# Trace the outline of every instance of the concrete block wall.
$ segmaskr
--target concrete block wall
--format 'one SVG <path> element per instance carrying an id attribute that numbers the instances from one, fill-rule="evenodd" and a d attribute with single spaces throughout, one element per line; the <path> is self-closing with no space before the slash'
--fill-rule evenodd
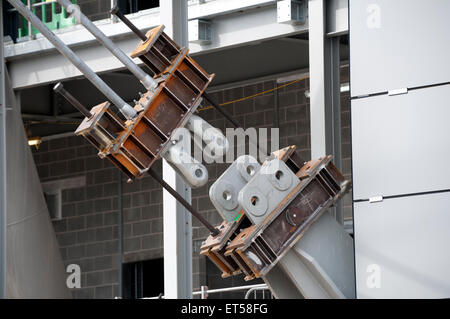
<path id="1" fill-rule="evenodd" d="M 111 298 L 119 295 L 119 272 L 121 259 L 119 253 L 119 209 L 118 205 L 119 171 L 108 161 L 101 160 L 97 155 L 95 149 L 82 138 L 74 136 L 41 143 L 40 149 L 34 152 L 34 158 L 42 182 L 77 176 L 86 175 L 86 186 L 62 191 L 62 220 L 53 221 L 56 234 L 65 264 L 78 264 L 81 268 L 81 289 L 73 289 L 74 298 Z M 123 237 L 123 262 L 129 262 L 162 257 L 162 189 L 149 177 L 128 184 L 122 177 Z M 160 162 L 153 167 L 157 171 L 161 171 Z"/>
<path id="2" fill-rule="evenodd" d="M 55 180 L 77 176 L 86 176 L 86 186 L 62 191 L 62 220 L 53 221 L 54 227 L 62 255 L 65 264 L 78 264 L 81 269 L 81 289 L 73 289 L 74 298 L 110 298 L 119 294 L 118 290 L 120 259 L 118 251 L 119 244 L 118 209 L 118 171 L 109 163 L 98 158 L 95 149 L 81 138 L 73 137 L 57 139 L 42 143 L 39 149 L 33 153 L 41 181 Z"/>
<path id="3" fill-rule="evenodd" d="M 87 186 L 63 191 L 62 220 L 53 222 L 65 265 L 74 263 L 81 265 L 82 279 L 82 289 L 73 289 L 73 297 L 78 298 L 111 298 L 119 295 L 119 270 L 121 259 L 119 252 L 119 224 L 118 187 L 119 171 L 106 160 L 99 159 L 94 148 L 80 137 L 73 136 L 41 143 L 39 150 L 34 150 L 34 157 L 42 182 L 76 176 L 86 175 Z M 163 257 L 162 214 L 162 188 L 149 177 L 127 184 L 122 177 L 123 229 L 123 263 Z M 305 92 L 310 87 L 307 79 L 282 88 L 277 91 L 279 104 L 280 147 L 296 144 L 304 161 L 310 160 L 309 100 L 305 96 Z M 214 288 L 260 283 L 258 281 L 244 282 L 241 277 L 222 279 L 216 267 L 198 253 L 201 243 L 208 235 L 208 231 L 193 218 L 193 269 L 194 287 L 197 291 L 202 284 Z M 274 127 L 274 91 L 263 95 L 226 105 L 227 110 L 245 127 Z M 230 164 L 208 164 L 209 180 L 207 185 L 199 189 L 192 190 L 192 204 L 213 224 L 219 224 L 221 220 L 210 201 L 208 195 L 208 189 Z M 211 96 L 219 103 L 241 99 L 273 88 L 276 81 L 266 81 L 215 92 Z M 343 171 L 348 178 L 351 174 L 348 94 L 343 94 L 342 99 L 342 115 Z M 222 130 L 232 126 L 213 109 L 200 111 L 200 116 Z M 345 219 L 351 218 L 351 199 L 348 194 L 344 199 Z M 220 295 L 211 295 L 210 298 L 243 297 L 244 293 L 224 293 Z M 161 173 L 161 161 L 152 168 Z"/>

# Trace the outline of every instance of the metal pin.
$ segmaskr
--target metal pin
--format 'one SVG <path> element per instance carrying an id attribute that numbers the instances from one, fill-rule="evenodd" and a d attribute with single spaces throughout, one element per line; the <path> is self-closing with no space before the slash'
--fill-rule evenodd
<path id="1" fill-rule="evenodd" d="M 143 42 L 147 41 L 147 38 L 144 33 L 137 28 L 133 23 L 120 12 L 117 6 L 114 6 L 111 10 L 110 12 L 117 17 L 135 33 Z"/>
<path id="2" fill-rule="evenodd" d="M 61 95 L 69 102 L 87 118 L 91 118 L 93 116 L 92 115 L 88 109 L 83 105 L 73 96 L 66 90 L 64 89 L 63 84 L 60 82 L 54 86 L 53 90 Z"/>

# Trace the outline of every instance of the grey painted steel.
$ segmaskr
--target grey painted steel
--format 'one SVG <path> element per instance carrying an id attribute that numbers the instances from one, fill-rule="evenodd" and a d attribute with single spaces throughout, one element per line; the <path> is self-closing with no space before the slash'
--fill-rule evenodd
<path id="1" fill-rule="evenodd" d="M 6 105 L 12 110 L 8 112 L 7 131 L 7 170 L 14 173 L 7 175 L 7 269 L 6 294 L 7 298 L 71 298 L 71 294 L 66 285 L 67 276 L 53 227 L 43 194 L 40 181 L 31 151 L 28 145 L 20 114 L 10 82 L 8 77 L 6 91 Z"/>
<path id="2" fill-rule="evenodd" d="M 168 199 L 167 196 L 163 195 L 164 201 L 163 205 L 164 223 L 164 232 L 171 232 L 164 235 L 164 262 L 165 290 L 164 295 L 168 298 L 192 298 L 193 283 L 192 272 L 192 220 L 191 215 L 181 204 L 176 202 L 173 198 Z M 188 21 L 188 16 L 187 1 L 179 0 L 168 0 L 160 2 L 160 11 L 161 23 L 166 26 L 165 31 L 173 40 L 181 46 L 188 46 L 188 35 L 187 31 Z M 191 190 L 178 175 L 174 177 L 166 163 L 163 163 L 163 177 L 170 176 L 170 182 L 177 192 L 189 202 L 191 201 Z M 172 267 L 167 267 L 167 262 L 176 262 L 175 268 L 178 274 L 174 278 L 173 274 L 166 271 Z M 175 224 L 165 214 L 176 214 L 177 216 Z M 167 247 L 173 248 L 176 243 L 176 251 L 166 251 Z M 185 140 L 187 149 L 190 148 L 190 140 Z M 169 224 L 174 228 L 168 229 L 165 227 Z M 175 206 L 175 210 L 170 210 Z M 171 243 L 166 243 L 167 239 Z"/>
<path id="3" fill-rule="evenodd" d="M 325 13 L 325 0 L 309 0 L 308 8 L 309 22 L 309 58 L 310 80 L 310 105 L 311 158 L 317 158 L 326 155 L 327 151 L 326 147 L 327 143 L 326 109 L 326 100 L 325 77 L 326 72 L 325 63 L 325 23 L 324 19 Z"/>
<path id="4" fill-rule="evenodd" d="M 213 19 L 213 42 L 209 45 L 190 44 L 190 52 L 205 69 L 213 67 L 217 74 L 214 81 L 215 84 L 235 83 L 244 79 L 252 79 L 271 75 L 289 70 L 300 70 L 307 67 L 307 43 L 291 42 L 275 40 L 307 32 L 309 24 L 299 25 L 277 24 L 276 6 L 266 1 L 251 1 L 261 7 L 255 10 L 255 6 L 249 6 L 250 1 L 244 0 L 240 1 L 217 0 L 196 6 L 189 6 L 189 19 Z M 39 37 L 35 40 L 26 43 L 6 45 L 5 55 L 9 63 L 12 80 L 15 89 L 41 85 L 78 77 L 80 73 L 74 68 L 66 68 L 64 59 L 54 54 L 54 48 L 45 38 Z M 88 31 L 81 27 L 62 29 L 58 36 L 97 73 L 109 72 L 122 68 L 122 63 L 107 53 L 107 49 L 100 45 Z M 102 32 L 114 39 L 114 43 L 128 55 L 136 48 L 136 38 L 123 23 L 113 23 L 95 22 Z M 145 10 L 127 17 L 139 28 L 144 31 L 160 23 L 159 12 Z M 336 13 L 332 15 L 328 9 L 326 14 L 337 19 L 336 25 L 343 25 L 347 21 L 345 8 L 338 4 L 343 0 L 327 0 L 331 7 L 336 8 Z M 221 70 L 217 70 L 217 60 L 227 60 L 234 68 L 223 66 Z M 334 29 L 327 23 L 327 34 L 339 34 L 343 28 Z M 233 7 L 233 12 L 243 11 L 242 14 L 231 13 L 228 7 Z M 279 52 L 284 52 L 284 59 L 278 59 Z M 209 9 L 214 6 L 214 13 Z"/>
<path id="5" fill-rule="evenodd" d="M 136 111 L 104 83 L 78 56 L 57 37 L 52 33 L 44 23 L 40 20 L 19 0 L 8 0 L 8 2 L 16 8 L 20 13 L 23 16 L 35 27 L 57 48 L 60 53 L 70 60 L 73 65 L 81 72 L 85 75 L 88 80 L 95 86 L 119 108 L 126 118 L 130 119 L 136 116 Z"/>
<path id="6" fill-rule="evenodd" d="M 447 16 L 450 11 L 450 0 L 436 0 L 424 3 L 420 0 L 381 0 L 377 1 L 367 0 L 350 0 L 350 38 L 351 46 L 350 67 L 352 83 L 351 88 L 351 96 L 358 96 L 401 88 L 408 88 L 450 81 L 450 65 L 448 61 L 448 53 L 450 49 L 450 21 Z"/>
<path id="7" fill-rule="evenodd" d="M 333 154 L 335 164 L 340 168 L 340 75 L 340 44 L 339 37 L 335 37 L 327 38 L 325 33 L 326 23 L 326 5 L 324 0 L 310 0 L 309 7 L 310 31 L 310 43 L 309 47 L 310 57 L 310 90 L 311 112 L 311 140 L 312 158 L 317 158 L 329 154 Z"/>
<path id="8" fill-rule="evenodd" d="M 348 28 L 348 0 L 332 0 L 327 2 L 326 19 L 326 28 L 327 36 L 336 36 L 341 35 L 348 34 L 349 29 Z"/>
<path id="9" fill-rule="evenodd" d="M 290 249 L 272 270 L 263 278 L 277 298 L 297 298 L 318 299 L 327 298 L 355 298 L 355 281 L 353 240 L 340 224 L 331 216 L 329 212 L 325 212 L 315 221 L 296 245 Z"/>
<path id="10" fill-rule="evenodd" d="M 302 294 L 308 299 L 342 299 L 346 297 L 342 294 L 326 273 L 321 269 L 320 265 L 315 265 L 313 258 L 303 252 L 299 253 L 295 250 L 290 250 L 279 263 L 280 265 L 288 275 L 290 279 L 298 288 Z"/>
<path id="11" fill-rule="evenodd" d="M 355 298 L 354 250 L 353 244 L 353 240 L 341 224 L 331 217 L 330 213 L 325 212 L 317 221 L 313 223 L 301 240 L 296 244 L 293 250 L 299 255 L 302 261 L 318 281 L 321 286 L 329 290 L 330 296 L 335 297 L 339 295 L 348 298 Z M 308 293 L 304 289 L 303 295 L 308 298 Z M 340 293 L 334 296 L 334 289 Z"/>
<path id="12" fill-rule="evenodd" d="M 281 259 L 275 267 L 263 279 L 278 298 L 350 298 L 355 298 L 354 254 L 353 241 L 345 229 L 326 211 L 311 225 L 299 241 Z M 239 193 L 238 198 L 238 207 L 242 207 L 245 213 L 252 223 L 258 225 L 274 210 L 300 181 L 281 160 L 275 159 L 263 164 L 259 170 L 250 179 L 245 186 L 236 183 L 224 186 L 235 187 L 234 191 Z M 215 188 L 211 188 L 214 196 L 210 196 L 215 202 L 222 197 L 223 189 L 217 186 L 222 184 L 228 178 L 233 177 L 231 173 L 238 174 L 237 169 L 232 166 L 218 180 Z M 223 211 L 221 203 L 219 212 Z M 225 187 L 230 193 L 230 189 Z"/>
<path id="13" fill-rule="evenodd" d="M 341 169 L 341 140 L 340 103 L 340 41 L 339 37 L 331 37 L 327 36 L 327 25 L 332 22 L 327 20 L 327 13 L 338 10 L 345 10 L 345 4 L 334 1 L 316 0 L 309 0 L 308 11 L 309 9 L 309 35 L 310 99 L 311 147 L 311 158 L 318 158 L 329 154 L 333 154 L 333 161 L 338 169 Z M 342 204 L 339 200 L 335 208 L 332 208 L 334 214 L 339 222 L 343 223 Z M 332 33 L 335 35 L 341 35 L 342 31 Z"/>
<path id="14" fill-rule="evenodd" d="M 276 23 L 276 5 L 266 6 L 256 9 L 248 10 L 248 0 L 235 1 L 223 0 L 216 0 L 197 6 L 202 16 L 208 14 L 207 7 L 216 6 L 216 14 L 226 10 L 230 6 L 238 6 L 245 12 L 237 14 L 227 14 L 214 17 L 213 30 L 213 42 L 209 45 L 189 44 L 190 52 L 192 56 L 196 55 L 196 61 L 207 70 L 213 66 L 217 74 L 214 80 L 214 84 L 233 82 L 272 74 L 287 70 L 303 69 L 307 64 L 306 44 L 280 43 L 277 39 L 307 32 L 307 24 L 296 26 Z M 11 74 L 15 89 L 41 85 L 69 79 L 81 75 L 75 68 L 66 68 L 64 60 L 55 54 L 53 46 L 44 38 L 39 37 L 34 41 L 30 41 L 22 45 L 12 44 L 6 46 L 5 53 L 11 66 Z M 57 35 L 70 47 L 98 74 L 117 70 L 123 68 L 123 64 L 109 53 L 88 31 L 83 28 L 75 27 L 62 30 Z M 122 23 L 99 22 L 94 23 L 128 55 L 136 48 L 136 36 Z M 151 27 L 159 25 L 161 20 L 158 11 L 146 10 L 129 16 L 130 20 L 141 30 L 146 30 Z M 217 60 L 226 60 L 235 67 L 217 71 Z M 193 13 L 195 6 L 190 6 L 189 10 L 190 18 L 194 18 Z M 285 59 L 277 59 L 278 53 L 283 51 Z M 30 54 L 28 58 L 16 59 L 20 56 L 23 57 Z M 248 46 L 248 44 L 256 44 L 262 41 L 260 45 Z M 200 55 L 204 54 L 205 58 L 200 59 Z M 31 53 L 38 53 L 31 58 Z"/>
<path id="15" fill-rule="evenodd" d="M 276 89 L 274 93 L 274 111 L 273 128 L 279 128 L 279 94 L 278 89 Z M 278 82 L 276 81 L 274 81 L 275 88 L 279 88 L 278 87 Z"/>
<path id="16" fill-rule="evenodd" d="M 284 162 L 278 159 L 274 159 L 264 163 L 261 168 L 248 182 L 239 192 L 238 199 L 239 204 L 253 224 L 260 224 L 282 201 L 301 181 Z"/>
<path id="17" fill-rule="evenodd" d="M 191 156 L 190 152 L 191 148 L 187 148 L 183 140 L 192 138 L 189 132 L 185 127 L 180 129 L 176 129 L 171 135 L 171 143 L 162 156 L 177 172 L 190 187 L 197 188 L 204 186 L 208 181 L 208 172 L 205 166 L 200 162 Z"/>
<path id="18" fill-rule="evenodd" d="M 31 0 L 27 0 L 27 5 L 30 10 L 31 11 L 34 5 Z M 34 40 L 36 37 L 36 35 L 32 32 L 30 31 L 29 34 L 29 39 Z M 27 23 L 28 30 L 33 30 L 32 29 L 32 26 L 29 20 Z"/>
<path id="19" fill-rule="evenodd" d="M 353 240 L 345 230 L 329 213 L 325 212 L 313 223 L 300 240 L 263 278 L 273 293 L 278 298 L 355 298 L 355 292 Z M 210 199 L 224 219 L 231 221 L 242 208 L 253 224 L 260 224 L 268 214 L 274 210 L 291 190 L 298 184 L 299 180 L 284 163 L 276 159 L 269 162 L 265 162 L 261 168 L 255 168 L 253 175 L 246 174 L 250 156 L 242 156 L 231 165 L 217 180 L 210 189 Z M 277 180 L 275 172 L 284 173 Z"/>
<path id="20" fill-rule="evenodd" d="M 261 166 L 256 159 L 248 155 L 242 155 L 234 161 L 214 183 L 209 190 L 209 197 L 214 206 L 223 219 L 229 222 L 233 221 L 241 210 L 242 209 L 238 201 L 239 192 L 259 170 Z"/>
<path id="21" fill-rule="evenodd" d="M 203 150 L 203 157 L 206 163 L 212 163 L 222 157 L 228 152 L 229 144 L 228 140 L 220 130 L 214 127 L 206 121 L 199 116 L 194 114 L 189 117 L 185 127 L 191 131 L 194 134 L 193 139 L 199 150 Z M 205 147 L 202 146 L 204 142 Z"/>
<path id="22" fill-rule="evenodd" d="M 448 123 L 450 112 L 448 101 L 450 94 L 450 85 L 445 85 L 410 91 L 406 94 L 391 96 L 385 95 L 353 100 L 351 113 L 352 131 L 352 145 L 353 189 L 354 199 L 365 199 L 381 195 L 385 196 L 450 189 L 450 167 L 447 163 L 450 156 L 450 127 Z"/>
<path id="23" fill-rule="evenodd" d="M 280 264 L 276 264 L 263 278 L 264 281 L 270 289 L 271 293 L 278 299 L 303 299 L 304 297 L 293 283 L 291 279 L 288 276 L 283 270 Z"/>
<path id="24" fill-rule="evenodd" d="M 4 299 L 6 291 L 6 211 L 7 204 L 6 187 L 7 172 L 6 167 L 6 118 L 7 112 L 5 102 L 5 66 L 3 56 L 4 45 L 0 50 L 0 299 Z M 0 5 L 0 42 L 3 43 L 3 1 Z"/>
<path id="25" fill-rule="evenodd" d="M 450 233 L 447 228 L 450 223 L 450 192 L 388 199 L 378 203 L 360 202 L 354 204 L 355 242 L 357 289 L 357 298 L 448 298 L 450 294 L 450 260 L 448 250 L 448 244 L 450 240 Z M 379 274 L 379 288 L 375 285 Z"/>
<path id="26" fill-rule="evenodd" d="M 328 154 L 333 154 L 333 164 L 340 170 L 342 170 L 341 129 L 341 107 L 340 102 L 341 96 L 340 87 L 341 89 L 340 76 L 340 37 L 337 36 L 330 39 L 326 39 L 326 60 L 325 65 L 327 72 L 325 76 L 326 84 L 327 104 L 328 106 L 326 111 L 326 126 L 330 128 L 327 131 L 327 150 L 329 149 Z M 344 220 L 343 215 L 343 205 L 340 199 L 331 210 L 340 224 L 343 224 Z"/>
<path id="27" fill-rule="evenodd" d="M 144 86 L 147 90 L 151 90 L 156 89 L 157 85 L 156 81 L 135 64 L 130 57 L 129 57 L 121 50 L 102 32 L 100 30 L 92 21 L 83 14 L 77 5 L 72 4 L 72 2 L 68 0 L 57 0 L 59 4 L 66 8 L 67 12 L 73 14 L 79 24 L 80 23 L 119 60 L 135 75 Z"/>

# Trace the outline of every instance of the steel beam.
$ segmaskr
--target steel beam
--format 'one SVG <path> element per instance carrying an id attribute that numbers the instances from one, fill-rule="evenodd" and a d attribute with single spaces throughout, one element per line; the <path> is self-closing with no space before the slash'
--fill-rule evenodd
<path id="1" fill-rule="evenodd" d="M 355 277 L 353 265 L 354 255 L 353 240 L 346 232 L 342 226 L 338 224 L 328 212 L 324 212 L 311 226 L 299 242 L 291 248 L 285 256 L 279 261 L 279 265 L 297 288 L 301 295 L 308 299 L 328 299 L 355 298 Z M 321 247 L 327 247 L 327 249 L 321 249 Z M 280 290 L 284 292 L 284 287 Z M 280 292 L 275 291 L 276 294 Z"/>
<path id="2" fill-rule="evenodd" d="M 326 84 L 326 93 L 327 97 L 326 102 L 328 106 L 326 113 L 326 125 L 329 126 L 329 132 L 327 132 L 327 148 L 328 154 L 333 154 L 333 161 L 336 167 L 342 171 L 341 129 L 341 116 L 340 93 L 341 88 L 340 77 L 340 37 L 326 38 L 326 47 L 325 56 L 326 72 L 325 76 Z M 335 204 L 334 211 L 337 221 L 341 224 L 344 222 L 342 201 L 341 200 Z"/>
<path id="3" fill-rule="evenodd" d="M 0 52 L 0 299 L 4 299 L 6 296 L 6 199 L 7 201 L 6 194 L 6 116 L 5 93 L 5 66 L 3 56 L 3 50 L 4 46 L 2 45 Z M 3 3 L 0 3 L 0 41 L 3 45 Z"/>
<path id="4" fill-rule="evenodd" d="M 341 35 L 348 34 L 349 29 L 348 22 L 348 0 L 333 0 L 327 1 L 326 14 L 326 32 L 329 37 Z"/>
<path id="5" fill-rule="evenodd" d="M 283 38 L 308 31 L 308 21 L 302 25 L 294 25 L 277 23 L 277 13 L 275 1 L 263 0 L 217 0 L 189 7 L 189 19 L 209 19 L 211 23 L 213 37 L 210 44 L 206 45 L 191 43 L 190 52 L 193 56 L 250 44 L 277 38 Z M 73 78 L 82 75 L 76 68 L 68 66 L 64 58 L 56 55 L 54 47 L 44 38 L 38 35 L 36 40 L 5 46 L 5 57 L 9 63 L 9 69 L 14 89 L 36 86 Z M 100 73 L 123 69 L 123 65 L 107 52 L 85 28 L 74 27 L 57 31 L 58 37 L 86 62 L 95 72 Z M 327 19 L 326 33 L 328 37 L 348 33 L 348 5 L 346 0 L 328 0 L 326 13 Z M 118 47 L 127 54 L 131 53 L 136 47 L 136 37 L 123 22 L 107 23 L 103 20 L 94 23 L 107 37 L 111 38 Z M 157 25 L 162 21 L 158 9 L 153 9 L 148 11 L 127 15 L 131 22 L 139 29 L 144 31 Z M 142 63 L 138 59 L 135 63 Z"/>
<path id="6" fill-rule="evenodd" d="M 219 5 L 225 5 L 230 0 L 222 1 L 211 1 L 217 6 L 212 21 L 212 29 L 213 37 L 211 43 L 207 45 L 190 43 L 190 54 L 194 56 L 220 50 L 228 49 L 277 38 L 281 38 L 307 32 L 309 24 L 297 25 L 281 24 L 277 23 L 277 12 L 275 3 L 255 8 L 256 1 L 249 2 L 247 7 L 238 7 L 246 13 L 240 14 L 226 12 L 220 16 L 218 12 Z M 69 66 L 63 58 L 56 55 L 52 46 L 47 40 L 39 37 L 37 39 L 26 43 L 14 44 L 6 47 L 7 58 L 14 89 L 36 86 L 73 78 L 82 75 L 77 69 Z M 58 31 L 58 36 L 66 44 L 91 68 L 98 73 L 108 72 L 123 69 L 123 65 L 108 53 L 106 49 L 94 41 L 94 37 L 86 30 L 79 28 Z M 130 32 L 129 28 L 121 22 L 108 24 L 95 22 L 99 29 L 114 41 L 117 46 L 128 55 L 136 48 L 136 36 Z M 165 18 L 161 18 L 158 11 L 127 16 L 138 29 L 145 30 L 164 22 Z M 201 9 L 209 3 L 198 5 Z M 138 65 L 141 61 L 134 60 Z"/>
<path id="7" fill-rule="evenodd" d="M 277 0 L 226 0 L 224 1 L 210 1 L 203 4 L 191 5 L 189 8 L 189 20 L 200 19 L 209 19 L 219 15 L 229 14 L 245 10 L 272 5 L 272 6 L 276 4 Z"/>
<path id="8" fill-rule="evenodd" d="M 339 37 L 327 37 L 327 32 L 326 5 L 328 2 L 324 0 L 309 0 L 309 42 L 310 76 L 310 108 L 311 142 L 311 158 L 317 158 L 329 154 L 333 154 L 333 160 L 337 168 L 341 170 L 341 149 L 340 100 L 340 70 Z M 335 209 L 335 213 L 337 220 L 343 224 L 342 205 L 339 201 Z"/>
<path id="9" fill-rule="evenodd" d="M 185 298 L 192 298 L 192 222 L 190 213 L 167 191 L 163 190 L 163 197 L 164 269 L 164 294 L 166 299 Z M 165 33 L 181 46 L 187 46 L 187 2 L 183 0 L 167 0 L 161 2 L 160 10 L 161 12 L 161 22 L 166 26 Z M 165 181 L 190 203 L 191 201 L 191 190 L 182 180 L 177 174 L 175 170 L 163 159 L 163 177 Z M 185 144 L 185 149 L 191 149 L 190 143 L 190 139 L 182 139 Z"/>
<path id="10" fill-rule="evenodd" d="M 74 67 L 75 67 L 99 90 L 118 108 L 127 119 L 131 119 L 136 116 L 136 111 L 104 83 L 96 73 L 90 68 L 66 45 L 58 37 L 34 14 L 19 0 L 8 0 L 8 2 L 18 10 L 23 17 L 30 21 L 33 26 L 41 32 L 43 36 L 54 45 L 57 50 L 72 63 Z"/>

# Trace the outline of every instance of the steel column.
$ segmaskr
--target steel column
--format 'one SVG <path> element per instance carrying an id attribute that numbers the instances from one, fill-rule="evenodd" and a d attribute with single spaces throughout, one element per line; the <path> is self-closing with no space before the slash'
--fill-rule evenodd
<path id="1" fill-rule="evenodd" d="M 329 105 L 326 109 L 326 127 L 328 127 L 327 131 L 327 145 L 326 149 L 328 153 L 333 155 L 333 161 L 336 167 L 342 171 L 341 133 L 341 116 L 340 93 L 340 36 L 330 38 L 325 38 L 326 45 L 325 56 L 326 74 L 325 72 L 326 105 Z M 335 204 L 334 211 L 336 219 L 340 224 L 344 223 L 342 201 L 340 200 Z"/>
<path id="2" fill-rule="evenodd" d="M 327 154 L 326 146 L 327 139 L 326 136 L 326 104 L 325 81 L 325 23 L 324 19 L 325 7 L 325 0 L 310 0 L 308 9 L 309 19 L 309 53 L 310 75 L 310 109 L 311 143 L 311 158 L 318 158 Z"/>
<path id="3" fill-rule="evenodd" d="M 192 221 L 189 213 L 168 191 L 164 190 L 163 195 L 163 220 L 164 242 L 164 294 L 166 299 L 183 298 L 192 298 Z M 161 1 L 160 8 L 161 23 L 166 26 L 165 32 L 177 43 L 181 46 L 187 46 L 188 42 L 187 31 L 187 1 L 181 0 L 168 0 Z M 185 185 L 172 167 L 163 159 L 163 174 L 164 180 L 189 202 L 191 202 L 191 191 L 189 187 Z M 182 141 L 186 143 L 186 149 L 190 149 L 190 139 L 185 139 Z"/>
<path id="4" fill-rule="evenodd" d="M 339 37 L 327 37 L 326 16 L 326 0 L 309 0 L 309 42 L 310 86 L 310 108 L 311 142 L 311 158 L 317 158 L 329 154 L 333 154 L 333 161 L 338 169 L 341 169 L 341 148 L 340 99 L 340 70 Z M 343 220 L 342 211 L 342 205 L 339 201 L 335 209 L 336 219 L 342 224 Z"/>
<path id="5" fill-rule="evenodd" d="M 6 296 L 6 117 L 5 94 L 5 66 L 3 56 L 3 45 L 0 51 L 0 299 L 4 299 Z M 0 6 L 0 42 L 3 43 L 3 4 L 1 1 Z"/>

